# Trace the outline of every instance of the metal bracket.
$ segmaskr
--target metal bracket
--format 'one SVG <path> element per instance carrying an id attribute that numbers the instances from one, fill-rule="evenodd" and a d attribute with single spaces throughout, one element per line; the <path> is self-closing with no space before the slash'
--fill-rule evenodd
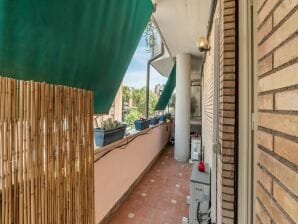
<path id="1" fill-rule="evenodd" d="M 255 113 L 252 113 L 251 116 L 251 130 L 254 131 L 255 127 L 254 128 L 255 124 Z"/>

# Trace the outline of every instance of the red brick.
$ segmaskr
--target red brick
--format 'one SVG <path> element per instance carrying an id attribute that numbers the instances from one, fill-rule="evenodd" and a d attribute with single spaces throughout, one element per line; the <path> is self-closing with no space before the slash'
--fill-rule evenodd
<path id="1" fill-rule="evenodd" d="M 277 183 L 274 180 L 273 185 L 273 195 L 276 200 L 281 206 L 289 215 L 295 222 L 296 223 L 298 223 L 298 202 L 288 193 Z"/>
<path id="2" fill-rule="evenodd" d="M 273 149 L 273 138 L 272 134 L 266 133 L 262 131 L 257 131 L 257 144 L 261 145 L 266 148 L 272 151 Z"/>
<path id="3" fill-rule="evenodd" d="M 298 57 L 298 51 L 294 50 L 298 45 L 298 36 L 295 37 L 283 45 L 274 52 L 274 66 L 275 68 L 294 59 Z"/>
<path id="4" fill-rule="evenodd" d="M 278 2 L 278 0 L 270 0 L 266 2 L 264 6 L 258 14 L 257 18 L 257 22 L 258 26 L 259 27 L 265 19 L 271 12 L 275 6 Z"/>
<path id="5" fill-rule="evenodd" d="M 297 73 L 298 69 L 298 63 L 297 63 L 290 66 L 284 68 L 268 76 L 264 77 L 259 80 L 259 92 L 267 91 L 291 86 L 298 84 L 298 77 Z"/>
<path id="6" fill-rule="evenodd" d="M 236 70 L 235 66 L 224 66 L 224 71 L 222 72 L 226 73 L 227 71 L 227 73 L 231 72 L 235 72 Z"/>
<path id="7" fill-rule="evenodd" d="M 224 18 L 224 22 L 228 22 L 235 21 L 235 15 L 233 14 L 231 15 L 225 15 Z"/>
<path id="8" fill-rule="evenodd" d="M 234 172 L 232 171 L 227 171 L 223 170 L 222 173 L 222 177 L 233 178 L 234 178 Z"/>
<path id="9" fill-rule="evenodd" d="M 264 38 L 264 37 L 268 35 L 272 29 L 272 16 L 270 16 L 270 17 L 266 19 L 266 20 L 260 29 L 258 30 L 257 35 L 258 43 L 260 43 Z"/>
<path id="10" fill-rule="evenodd" d="M 224 9 L 224 15 L 228 15 L 235 14 L 236 11 L 235 8 L 226 8 L 228 9 Z"/>
<path id="11" fill-rule="evenodd" d="M 233 111 L 222 111 L 222 116 L 225 117 L 234 118 L 235 116 L 235 112 Z"/>
<path id="12" fill-rule="evenodd" d="M 297 173 L 268 154 L 259 150 L 257 150 L 257 161 L 263 166 L 274 176 L 278 179 L 290 190 L 295 194 L 298 195 L 298 175 Z"/>
<path id="13" fill-rule="evenodd" d="M 231 1 L 229 2 L 225 2 L 224 5 L 224 9 L 231 8 L 235 8 L 236 4 L 235 6 L 235 1 Z"/>
<path id="14" fill-rule="evenodd" d="M 230 37 L 225 37 L 224 40 L 225 43 L 235 43 L 236 40 L 234 36 Z"/>
<path id="15" fill-rule="evenodd" d="M 228 88 L 230 89 L 224 88 L 223 91 L 223 95 L 235 95 L 235 88 Z"/>
<path id="16" fill-rule="evenodd" d="M 274 149 L 275 153 L 286 159 L 291 162 L 297 165 L 298 163 L 298 143 L 294 142 L 278 136 L 275 136 L 274 139 Z"/>
<path id="17" fill-rule="evenodd" d="M 222 193 L 231 194 L 229 195 L 234 195 L 234 189 L 232 185 L 232 187 L 228 187 L 223 185 L 222 187 Z M 223 184 L 223 182 L 221 183 Z"/>
<path id="18" fill-rule="evenodd" d="M 261 58 L 270 52 L 279 45 L 290 36 L 296 32 L 297 32 L 297 24 L 298 18 L 298 14 L 297 12 L 289 18 L 285 23 L 283 23 L 281 27 L 277 30 L 264 42 L 261 45 L 258 49 L 258 54 L 259 58 Z M 271 1 L 267 1 L 267 3 L 272 1 L 270 0 Z"/>
<path id="19" fill-rule="evenodd" d="M 235 58 L 235 52 L 224 52 L 224 58 Z"/>
<path id="20" fill-rule="evenodd" d="M 230 51 L 228 52 L 234 52 L 235 50 L 235 44 L 226 44 L 222 47 L 224 48 L 224 52 Z"/>
<path id="21" fill-rule="evenodd" d="M 256 203 L 256 212 L 263 224 L 271 224 L 271 220 L 270 218 L 264 209 L 259 202 L 258 200 Z"/>
<path id="22" fill-rule="evenodd" d="M 293 89 L 295 90 L 292 90 L 281 92 L 275 94 L 275 109 L 278 110 L 285 110 L 294 111 L 298 111 L 298 89 Z"/>
<path id="23" fill-rule="evenodd" d="M 223 201 L 222 203 L 222 207 L 225 209 L 228 209 L 233 210 L 234 208 L 234 203 L 227 202 Z"/>
<path id="24" fill-rule="evenodd" d="M 259 11 L 259 10 L 263 5 L 266 0 L 257 0 L 257 11 Z"/>
<path id="25" fill-rule="evenodd" d="M 272 199 L 264 190 L 258 183 L 257 185 L 257 195 L 259 199 L 271 215 L 275 222 L 278 223 L 290 224 L 289 220 L 286 217 L 277 206 L 275 202 Z"/>
<path id="26" fill-rule="evenodd" d="M 225 217 L 222 217 L 222 223 L 225 224 L 234 224 L 234 219 Z"/>
<path id="27" fill-rule="evenodd" d="M 297 6 L 298 2 L 297 0 L 283 0 L 282 2 L 274 12 L 274 26 L 275 26 L 282 20 L 283 20 L 286 15 L 296 6 Z"/>
<path id="28" fill-rule="evenodd" d="M 272 181 L 273 181 L 271 176 L 268 173 L 258 166 L 257 165 L 256 172 L 257 181 L 259 181 L 268 192 L 272 193 Z"/>
<path id="29" fill-rule="evenodd" d="M 225 201 L 230 202 L 234 202 L 235 197 L 234 196 L 234 195 L 227 194 L 223 193 L 222 195 L 222 199 Z"/>
<path id="30" fill-rule="evenodd" d="M 264 110 L 272 110 L 273 108 L 273 95 L 271 94 L 267 95 L 263 95 L 258 97 L 258 101 L 259 103 L 258 102 L 259 109 Z"/>
<path id="31" fill-rule="evenodd" d="M 225 103 L 222 105 L 222 109 L 225 110 L 235 110 L 235 104 L 231 103 L 227 104 L 229 103 Z"/>
<path id="32" fill-rule="evenodd" d="M 223 209 L 223 216 L 231 218 L 234 218 L 234 211 L 230 211 L 230 210 Z"/>
<path id="33" fill-rule="evenodd" d="M 272 54 L 269 55 L 265 58 L 261 60 L 258 64 L 258 74 L 261 75 L 267 72 L 272 70 L 273 68 L 273 63 Z"/>
<path id="34" fill-rule="evenodd" d="M 235 170 L 235 168 L 234 164 L 226 164 L 226 163 L 222 165 L 222 167 L 224 170 L 233 171 Z"/>
<path id="35" fill-rule="evenodd" d="M 263 113 L 259 113 L 259 125 L 266 128 L 275 130 L 277 131 L 286 133 L 293 136 L 298 137 L 298 116 L 294 115 L 283 114 Z"/>
<path id="36" fill-rule="evenodd" d="M 234 180 L 223 178 L 223 182 L 222 180 L 223 185 L 228 186 L 229 186 L 233 187 L 234 185 Z M 229 192 L 225 192 L 228 193 L 234 193 L 234 189 L 233 188 L 229 188 L 227 189 L 231 191 Z"/>

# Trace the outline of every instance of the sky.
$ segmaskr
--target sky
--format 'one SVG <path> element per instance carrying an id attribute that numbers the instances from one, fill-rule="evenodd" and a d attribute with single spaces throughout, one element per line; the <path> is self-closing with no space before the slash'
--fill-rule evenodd
<path id="1" fill-rule="evenodd" d="M 123 84 L 130 87 L 140 88 L 146 86 L 146 78 L 147 62 L 150 58 L 150 53 L 147 53 L 146 48 L 146 44 L 145 39 L 143 36 L 139 43 L 135 53 L 126 73 L 124 77 Z M 156 85 L 159 84 L 165 84 L 168 78 L 161 75 L 151 66 L 151 70 L 150 87 L 153 90 Z"/>

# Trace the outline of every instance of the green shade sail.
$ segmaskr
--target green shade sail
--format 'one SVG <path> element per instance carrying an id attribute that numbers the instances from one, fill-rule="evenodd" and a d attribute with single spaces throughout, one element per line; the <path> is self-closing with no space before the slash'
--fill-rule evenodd
<path id="1" fill-rule="evenodd" d="M 175 88 L 176 84 L 176 66 L 175 64 L 170 74 L 166 84 L 162 93 L 155 108 L 155 110 L 165 110 L 166 106 L 167 106 L 170 99 Z"/>
<path id="2" fill-rule="evenodd" d="M 94 91 L 94 109 L 96 113 L 108 112 L 144 30 L 153 10 L 152 0 L 89 0 L 85 1 L 77 0 L 1 0 L 0 5 L 0 75 L 25 80 L 31 80 L 75 87 Z"/>

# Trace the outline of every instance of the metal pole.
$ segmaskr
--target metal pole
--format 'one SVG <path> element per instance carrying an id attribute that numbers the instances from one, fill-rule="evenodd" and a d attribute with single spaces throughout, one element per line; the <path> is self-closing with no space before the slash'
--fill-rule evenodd
<path id="1" fill-rule="evenodd" d="M 157 55 L 151 58 L 147 63 L 147 69 L 146 86 L 146 109 L 145 113 L 146 115 L 146 119 L 150 118 L 149 117 L 149 101 L 150 85 L 150 67 L 152 62 L 160 57 L 164 54 L 164 46 L 162 42 L 161 45 L 161 52 Z"/>

